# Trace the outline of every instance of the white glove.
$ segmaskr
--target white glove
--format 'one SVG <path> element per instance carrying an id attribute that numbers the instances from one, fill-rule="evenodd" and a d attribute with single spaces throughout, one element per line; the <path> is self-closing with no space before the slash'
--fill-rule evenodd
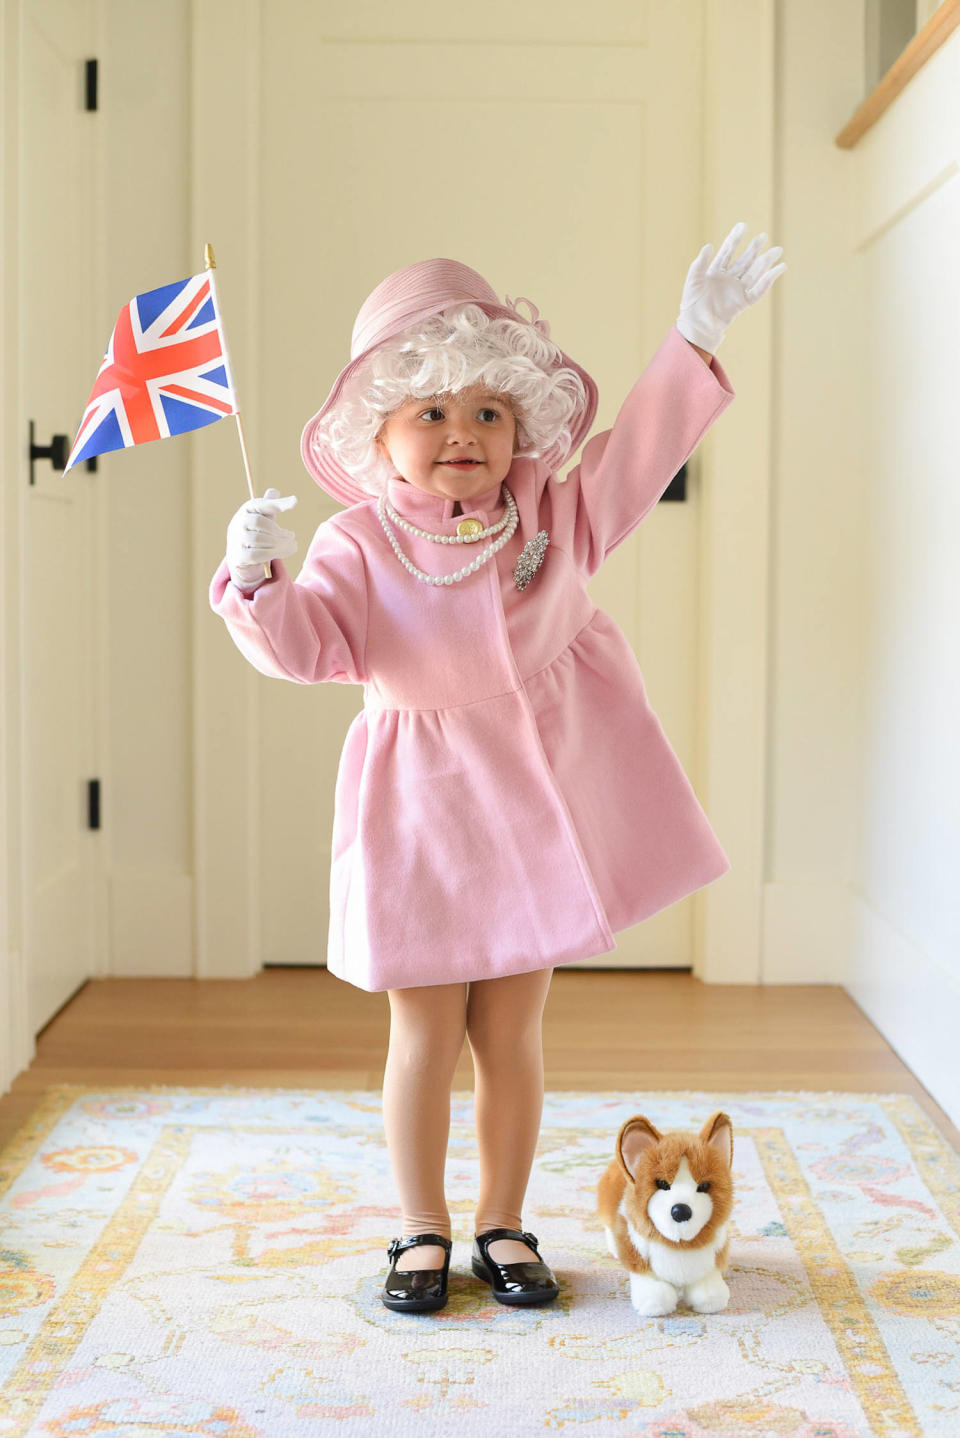
<path id="1" fill-rule="evenodd" d="M 247 501 L 235 514 L 228 525 L 226 556 L 232 582 L 242 589 L 252 590 L 267 581 L 263 565 L 275 558 L 290 558 L 298 548 L 295 534 L 278 526 L 274 517 L 277 512 L 291 508 L 298 502 L 295 495 L 280 498 L 278 489 L 268 488 L 263 497 Z"/>
<path id="2" fill-rule="evenodd" d="M 716 351 L 730 322 L 747 308 L 762 297 L 787 266 L 782 264 L 769 268 L 783 252 L 781 247 L 776 247 L 757 257 L 768 235 L 762 233 L 755 237 L 737 259 L 731 259 L 746 229 L 746 222 L 738 222 L 729 233 L 711 263 L 712 244 L 705 245 L 690 267 L 685 282 L 676 327 L 686 340 L 712 353 Z"/>

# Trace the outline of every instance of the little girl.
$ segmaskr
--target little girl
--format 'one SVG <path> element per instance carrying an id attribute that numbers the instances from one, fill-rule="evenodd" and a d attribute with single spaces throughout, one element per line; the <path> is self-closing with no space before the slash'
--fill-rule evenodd
<path id="1" fill-rule="evenodd" d="M 555 1299 L 559 1286 L 520 1217 L 538 1136 L 543 1100 L 542 1015 L 553 967 L 611 951 L 615 934 L 716 879 L 730 866 L 646 697 L 640 666 L 619 626 L 589 598 L 586 582 L 647 513 L 735 393 L 714 353 L 730 321 L 765 293 L 785 267 L 760 234 L 734 259 L 746 225 L 733 227 L 714 258 L 707 244 L 688 270 L 678 317 L 607 431 L 592 436 L 565 482 L 556 473 L 586 439 L 598 404 L 592 377 L 554 343 L 531 301 L 529 319 L 464 263 L 434 258 L 390 274 L 363 303 L 354 326 L 350 360 L 301 436 L 303 462 L 318 484 L 346 507 L 318 526 L 297 579 L 283 565 L 298 545 L 274 517 L 297 502 L 274 489 L 238 509 L 227 530 L 227 552 L 210 585 L 210 601 L 242 653 L 262 673 L 303 684 L 329 681 L 364 685 L 364 704 L 345 737 L 335 785 L 327 968 L 340 979 L 389 996 L 391 1027 L 383 1084 L 384 1127 L 404 1221 L 380 1299 L 390 1308 L 415 1312 L 444 1306 L 452 1243 L 444 1183 L 452 1079 L 466 1034 L 473 1055 L 481 1189 L 476 1202 L 472 1268 L 503 1304 L 526 1305 Z"/>

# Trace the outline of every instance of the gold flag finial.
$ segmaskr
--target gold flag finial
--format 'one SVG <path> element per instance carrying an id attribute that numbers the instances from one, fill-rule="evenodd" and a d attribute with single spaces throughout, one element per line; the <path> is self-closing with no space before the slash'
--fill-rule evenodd
<path id="1" fill-rule="evenodd" d="M 206 243 L 204 253 L 204 269 L 211 269 L 216 268 L 216 263 L 212 246 L 210 243 Z"/>

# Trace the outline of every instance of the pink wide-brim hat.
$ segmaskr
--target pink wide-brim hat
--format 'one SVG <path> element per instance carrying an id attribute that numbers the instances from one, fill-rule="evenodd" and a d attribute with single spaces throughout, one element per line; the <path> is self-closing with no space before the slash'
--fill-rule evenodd
<path id="1" fill-rule="evenodd" d="M 303 427 L 300 451 L 306 468 L 320 486 L 345 506 L 370 500 L 372 496 L 341 466 L 317 428 L 319 422 L 337 403 L 350 376 L 374 349 L 431 315 L 458 304 L 473 302 L 491 317 L 502 316 L 532 324 L 546 339 L 550 329 L 530 300 L 519 297 L 514 303 L 507 296 L 502 303 L 490 285 L 473 268 L 452 259 L 436 258 L 408 265 L 387 276 L 364 301 L 355 321 L 351 343 L 351 359 L 338 376 L 323 405 Z M 561 363 L 575 371 L 583 381 L 587 397 L 585 405 L 570 419 L 571 443 L 546 455 L 553 470 L 560 467 L 579 447 L 589 432 L 597 409 L 597 386 L 590 375 L 561 350 Z M 515 307 L 522 301 L 531 307 L 530 320 Z"/>

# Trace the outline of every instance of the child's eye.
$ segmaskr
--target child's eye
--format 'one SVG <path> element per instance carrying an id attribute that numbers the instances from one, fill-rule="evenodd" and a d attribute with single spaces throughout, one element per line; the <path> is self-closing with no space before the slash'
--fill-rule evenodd
<path id="1" fill-rule="evenodd" d="M 443 415 L 443 410 L 437 406 L 422 412 L 419 417 L 424 418 L 433 415 Z M 500 418 L 499 411 L 489 407 L 485 407 L 478 412 L 481 414 L 490 415 L 494 421 Z"/>

